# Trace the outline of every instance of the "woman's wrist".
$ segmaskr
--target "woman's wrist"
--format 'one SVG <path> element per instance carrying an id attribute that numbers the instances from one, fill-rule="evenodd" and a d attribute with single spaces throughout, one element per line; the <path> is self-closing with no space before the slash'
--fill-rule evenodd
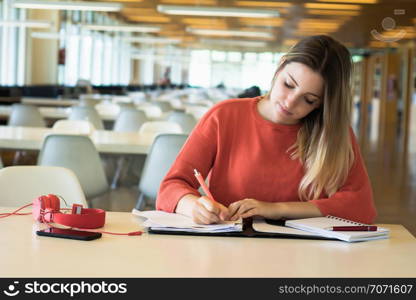
<path id="1" fill-rule="evenodd" d="M 176 213 L 192 217 L 192 214 L 193 208 L 196 202 L 199 197 L 192 194 L 186 194 L 179 200 L 175 209 L 175 213 Z"/>

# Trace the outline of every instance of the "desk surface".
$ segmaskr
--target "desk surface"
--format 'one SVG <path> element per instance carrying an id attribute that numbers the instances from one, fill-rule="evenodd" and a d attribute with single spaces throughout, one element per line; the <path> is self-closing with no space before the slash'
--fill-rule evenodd
<path id="1" fill-rule="evenodd" d="M 153 137 L 130 132 L 117 132 L 105 130 L 96 130 L 90 137 L 94 143 L 97 149 L 101 153 L 130 154 L 145 154 L 148 152 L 153 141 Z M 49 128 L 22 127 L 0 126 L 0 149 L 31 150 L 40 150 L 42 146 L 43 140 L 46 135 L 57 132 Z"/>
<path id="2" fill-rule="evenodd" d="M 39 227 L 30 216 L 13 216 L 0 220 L 0 277 L 416 277 L 416 240 L 402 225 L 381 225 L 391 229 L 391 239 L 357 243 L 348 243 L 340 241 L 219 237 L 175 236 L 147 234 L 140 236 L 117 236 L 105 235 L 100 239 L 90 242 L 36 236 L 35 232 Z M 140 228 L 141 219 L 129 213 L 108 212 L 105 230 L 119 232 L 134 231 Z M 0 212 L 8 212 L 12 209 L 0 207 Z"/>

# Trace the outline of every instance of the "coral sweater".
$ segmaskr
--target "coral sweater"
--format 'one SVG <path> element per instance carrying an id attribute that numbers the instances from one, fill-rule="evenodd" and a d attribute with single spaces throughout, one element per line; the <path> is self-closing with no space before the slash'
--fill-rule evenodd
<path id="1" fill-rule="evenodd" d="M 276 124 L 265 119 L 258 113 L 257 104 L 260 98 L 247 98 L 222 101 L 205 114 L 190 135 L 161 184 L 156 203 L 157 209 L 169 212 L 174 212 L 178 201 L 186 194 L 200 195 L 198 191 L 199 185 L 193 174 L 194 167 L 205 177 L 209 174 L 209 188 L 215 200 L 227 206 L 232 203 L 247 198 L 253 198 L 261 201 L 274 202 L 280 202 L 301 201 L 298 196 L 298 186 L 304 174 L 304 169 L 299 160 L 291 160 L 287 149 L 295 143 L 300 124 L 292 125 L 286 125 Z M 344 185 L 332 196 L 308 201 L 317 206 L 323 215 L 331 215 L 361 222 L 370 223 L 374 221 L 376 214 L 370 182 L 355 138 L 351 129 L 351 137 L 355 156 L 355 160 Z"/>

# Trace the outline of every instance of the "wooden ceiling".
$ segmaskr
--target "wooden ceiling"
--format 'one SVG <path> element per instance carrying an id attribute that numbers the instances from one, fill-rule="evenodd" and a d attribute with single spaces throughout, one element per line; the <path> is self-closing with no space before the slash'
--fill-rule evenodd
<path id="1" fill-rule="evenodd" d="M 283 51 L 301 38 L 309 35 L 320 34 L 328 34 L 339 40 L 352 49 L 373 49 L 383 47 L 395 47 L 400 43 L 416 39 L 416 0 L 292 0 L 280 1 L 206 0 L 124 0 L 117 1 L 101 0 L 99 1 L 118 2 L 123 4 L 122 11 L 114 14 L 126 23 L 140 25 L 159 25 L 163 30 L 153 35 L 181 39 L 179 46 L 189 48 L 215 48 L 254 51 Z M 157 12 L 158 4 L 171 5 L 201 6 L 277 10 L 281 13 L 279 18 L 214 17 L 181 15 L 170 15 Z M 231 36 L 220 36 L 216 35 L 204 36 L 188 32 L 186 28 L 215 29 L 224 29 L 236 31 L 251 31 L 272 33 L 272 37 L 254 37 L 246 38 Z M 259 47 L 223 45 L 215 43 L 216 39 L 222 40 L 255 41 L 265 42 L 265 46 Z"/>

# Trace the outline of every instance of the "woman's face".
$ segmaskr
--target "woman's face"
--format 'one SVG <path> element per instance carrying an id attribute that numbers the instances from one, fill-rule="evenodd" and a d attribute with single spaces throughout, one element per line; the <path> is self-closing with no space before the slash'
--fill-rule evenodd
<path id="1" fill-rule="evenodd" d="M 293 62 L 288 64 L 278 73 L 270 94 L 270 119 L 274 122 L 282 124 L 295 124 L 321 105 L 322 101 L 324 86 L 324 81 L 321 75 L 315 72 L 304 64 Z"/>

